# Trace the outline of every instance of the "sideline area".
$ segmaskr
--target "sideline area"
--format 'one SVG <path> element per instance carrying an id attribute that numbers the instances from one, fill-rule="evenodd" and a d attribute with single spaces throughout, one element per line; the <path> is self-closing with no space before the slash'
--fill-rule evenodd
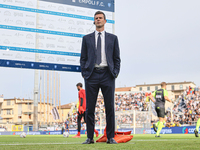
<path id="1" fill-rule="evenodd" d="M 81 135 L 81 138 L 70 138 L 74 135 L 70 135 L 70 137 L 66 138 L 65 138 L 61 135 L 27 135 L 26 138 L 20 138 L 19 135 L 8 135 L 10 136 L 2 135 L 0 137 L 0 145 L 2 149 L 88 149 L 86 150 L 95 149 L 134 149 L 187 149 L 199 149 L 200 139 L 195 137 L 193 134 L 163 134 L 162 133 L 161 138 L 155 138 L 155 134 L 137 134 L 136 136 L 135 134 L 133 139 L 127 143 L 123 143 L 116 145 L 111 145 L 104 143 L 97 143 L 89 145 L 82 145 L 81 143 L 85 141 L 86 137 L 86 135 Z M 98 138 L 94 138 L 95 141 Z M 178 147 L 176 146 L 179 145 Z"/>

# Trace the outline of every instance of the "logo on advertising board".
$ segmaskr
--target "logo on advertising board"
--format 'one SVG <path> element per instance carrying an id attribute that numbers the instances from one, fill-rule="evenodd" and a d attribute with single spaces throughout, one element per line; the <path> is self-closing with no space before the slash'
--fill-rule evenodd
<path id="1" fill-rule="evenodd" d="M 24 1 L 16 0 L 15 0 L 15 4 L 16 3 L 24 4 L 25 2 Z"/>
<path id="2" fill-rule="evenodd" d="M 64 7 L 60 6 L 59 5 L 58 10 L 63 11 L 65 10 Z"/>
<path id="3" fill-rule="evenodd" d="M 14 2 L 11 0 L 4 0 L 4 2 Z"/>
<path id="4" fill-rule="evenodd" d="M 59 0 L 59 1 L 54 0 L 55 3 L 64 4 L 75 6 L 77 6 L 81 7 L 97 9 L 104 10 L 112 12 L 114 12 L 114 0 L 67 0 L 69 1 L 65 0 L 66 1 L 62 0 L 63 1 Z M 76 11 L 74 10 L 76 9 L 72 8 L 69 10 L 67 6 L 67 10 L 65 7 L 65 10 L 70 11 L 73 11 L 71 10 Z M 52 0 L 44 0 L 47 1 L 52 2 Z M 82 9 L 81 11 L 83 11 Z"/>
<path id="5" fill-rule="evenodd" d="M 184 127 L 182 130 L 183 135 L 184 134 L 188 134 L 188 128 Z"/>
<path id="6" fill-rule="evenodd" d="M 57 135 L 61 134 L 61 131 L 56 131 L 58 132 L 53 131 L 52 133 L 50 130 L 49 135 Z"/>
<path id="7" fill-rule="evenodd" d="M 5 39 L 4 42 L 4 44 L 10 44 L 10 41 L 7 39 Z"/>
<path id="8" fill-rule="evenodd" d="M 29 6 L 33 6 L 33 4 L 30 0 L 27 4 Z"/>
<path id="9" fill-rule="evenodd" d="M 31 135 L 40 135 L 40 132 L 36 132 L 38 131 L 34 132 L 26 132 L 26 134 Z"/>
<path id="10" fill-rule="evenodd" d="M 70 130 L 69 133 L 72 134 L 77 134 L 78 133 L 77 130 Z"/>
<path id="11" fill-rule="evenodd" d="M 4 14 L 4 16 L 11 16 L 11 15 L 10 11 L 5 11 Z"/>
<path id="12" fill-rule="evenodd" d="M 197 128 L 189 128 L 188 131 L 188 133 L 194 133 L 194 130 Z"/>
<path id="13" fill-rule="evenodd" d="M 90 5 L 97 5 L 98 6 L 105 7 L 104 3 L 99 1 L 89 0 L 79 0 L 79 3 L 84 3 Z"/>
<path id="14" fill-rule="evenodd" d="M 144 128 L 143 130 L 143 134 L 146 134 L 146 130 Z"/>
<path id="15" fill-rule="evenodd" d="M 14 13 L 15 18 L 16 16 L 19 17 L 23 17 L 24 14 L 23 13 L 15 12 Z"/>
<path id="16" fill-rule="evenodd" d="M 27 34 L 26 37 L 26 39 L 33 39 L 33 35 L 29 34 Z"/>

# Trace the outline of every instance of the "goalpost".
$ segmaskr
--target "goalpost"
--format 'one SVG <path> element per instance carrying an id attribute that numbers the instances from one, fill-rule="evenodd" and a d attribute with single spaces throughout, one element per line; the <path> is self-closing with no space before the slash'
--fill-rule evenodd
<path id="1" fill-rule="evenodd" d="M 120 131 L 126 132 L 127 131 L 132 131 L 132 134 L 151 134 L 151 109 L 147 110 L 149 111 L 138 111 L 134 110 L 118 111 L 115 112 L 115 122 L 117 125 L 117 130 Z M 106 117 L 105 113 L 100 113 L 100 134 L 103 134 L 103 130 L 105 129 L 106 123 Z"/>

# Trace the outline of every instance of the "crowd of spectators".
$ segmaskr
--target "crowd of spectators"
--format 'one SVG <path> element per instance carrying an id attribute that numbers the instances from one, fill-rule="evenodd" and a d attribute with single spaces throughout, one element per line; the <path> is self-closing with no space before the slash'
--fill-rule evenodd
<path id="1" fill-rule="evenodd" d="M 148 106 L 146 102 L 146 96 L 144 92 L 142 92 L 133 94 L 132 93 L 128 94 L 115 94 L 115 107 L 116 111 L 122 111 L 131 110 L 146 111 L 148 110 Z M 99 95 L 97 101 L 96 108 L 96 112 L 105 112 L 103 96 L 101 95 Z"/>
<path id="2" fill-rule="evenodd" d="M 167 108 L 166 110 L 167 124 L 173 123 L 178 126 L 185 124 L 192 125 L 197 121 L 200 116 L 200 88 L 193 88 L 189 87 L 185 90 L 184 90 L 183 94 L 179 96 L 180 97 L 176 99 L 171 114 L 171 108 Z M 119 111 L 138 110 L 136 111 L 144 112 L 149 110 L 148 94 L 144 92 L 124 94 L 115 94 L 115 108 L 116 112 Z M 95 110 L 95 125 L 98 126 L 100 125 L 100 113 L 105 113 L 104 101 L 103 96 L 99 93 L 98 97 Z M 133 123 L 133 115 L 123 114 L 121 115 L 116 117 L 118 124 L 129 124 Z M 70 121 L 72 125 L 76 125 L 77 123 L 77 113 L 73 113 Z M 142 118 L 145 118 L 136 116 L 136 119 L 140 118 L 138 119 L 136 123 L 142 122 Z M 159 120 L 151 120 L 152 124 L 158 121 Z M 105 118 L 103 122 L 105 123 Z M 173 116 L 170 115 L 173 114 Z"/>
<path id="3" fill-rule="evenodd" d="M 132 110 L 143 111 L 147 111 L 148 109 L 148 105 L 146 101 L 147 96 L 148 95 L 143 92 L 138 93 L 132 94 L 133 93 L 125 94 L 115 94 L 115 108 L 116 112 L 119 111 L 127 111 Z M 104 100 L 102 95 L 99 95 L 97 100 L 95 112 L 96 112 L 95 119 L 95 124 L 96 126 L 100 125 L 100 113 L 105 113 Z M 132 112 L 129 116 L 128 114 L 122 115 L 118 115 L 117 118 L 116 117 L 118 123 L 116 124 L 132 124 L 133 122 L 133 116 Z M 105 119 L 103 119 L 103 124 L 105 124 Z M 137 117 L 138 119 L 141 117 Z"/>
<path id="4" fill-rule="evenodd" d="M 174 105 L 173 104 L 172 114 L 170 108 L 166 109 L 166 113 L 167 121 L 166 120 L 167 126 L 174 125 L 172 126 L 190 125 L 195 125 L 197 121 L 200 116 L 200 88 L 194 88 L 188 87 L 188 88 L 184 90 L 183 94 L 180 95 L 179 98 L 176 99 Z M 156 120 L 152 120 L 152 124 L 158 121 Z M 172 122 L 173 124 L 170 123 Z M 172 115 L 174 116 L 171 116 Z"/>
<path id="5" fill-rule="evenodd" d="M 183 91 L 185 92 L 181 95 L 179 97 L 175 105 L 174 104 L 173 112 L 174 116 L 173 117 L 173 122 L 181 124 L 184 124 L 195 125 L 197 121 L 200 116 L 200 88 L 197 88 L 193 89 L 189 87 L 189 88 Z M 171 121 L 169 117 L 167 118 L 168 122 L 170 122 Z"/>
<path id="6" fill-rule="evenodd" d="M 147 111 L 148 109 L 148 104 L 146 101 L 147 95 L 143 92 L 138 93 L 132 94 L 133 93 L 127 94 L 115 94 L 115 107 L 116 111 L 125 111 L 132 110 L 143 111 Z M 100 125 L 100 114 L 103 113 L 105 114 L 104 100 L 102 95 L 100 94 L 99 93 L 97 100 L 95 110 L 95 125 L 98 126 Z M 126 115 L 120 115 L 120 118 L 118 119 L 118 123 L 132 123 L 133 121 L 133 113 L 132 116 Z M 77 114 L 75 111 L 70 117 L 70 124 L 72 125 L 76 125 L 77 123 Z M 106 119 L 102 118 L 104 121 L 103 120 L 104 124 Z"/>

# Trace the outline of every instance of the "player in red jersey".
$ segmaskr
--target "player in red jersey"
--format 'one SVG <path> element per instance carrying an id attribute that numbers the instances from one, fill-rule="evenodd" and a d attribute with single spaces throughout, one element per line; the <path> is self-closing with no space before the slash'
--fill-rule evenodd
<path id="1" fill-rule="evenodd" d="M 86 98 L 85 91 L 82 87 L 82 83 L 79 83 L 76 85 L 79 92 L 78 91 L 79 99 L 78 114 L 77 122 L 78 126 L 78 134 L 72 138 L 78 138 L 82 137 L 80 136 L 81 124 L 81 120 L 83 116 L 85 122 L 86 122 L 85 118 L 86 104 Z M 94 131 L 96 135 L 97 138 L 99 134 L 97 130 L 95 128 Z"/>

